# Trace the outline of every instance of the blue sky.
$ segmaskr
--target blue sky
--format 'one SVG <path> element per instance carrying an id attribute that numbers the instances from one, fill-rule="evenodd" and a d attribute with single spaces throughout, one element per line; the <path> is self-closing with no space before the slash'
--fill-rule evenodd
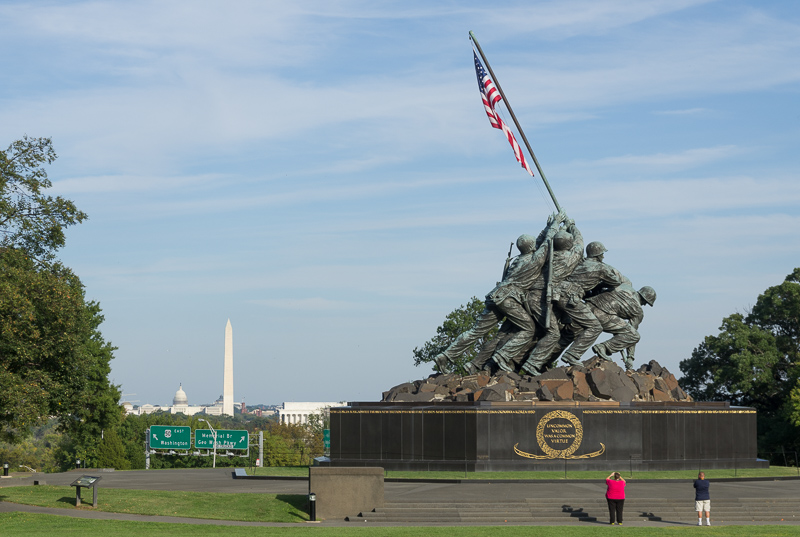
<path id="1" fill-rule="evenodd" d="M 0 146 L 24 136 L 51 136 L 60 158 L 49 169 L 55 192 L 73 199 L 91 218 L 71 231 L 60 257 L 82 277 L 88 297 L 99 301 L 104 311 L 103 335 L 117 347 L 112 376 L 131 400 L 166 405 L 182 382 L 191 404 L 209 403 L 221 394 L 224 323 L 233 322 L 235 397 L 250 404 L 289 401 L 377 400 L 383 390 L 431 372 L 413 366 L 412 349 L 432 337 L 448 312 L 491 289 L 501 273 L 509 243 L 522 233 L 538 233 L 553 207 L 540 183 L 520 169 L 501 133 L 488 125 L 477 91 L 468 32 L 475 31 L 560 202 L 589 241 L 600 240 L 609 248 L 605 259 L 639 286 L 650 285 L 659 292 L 655 308 L 647 308 L 636 363 L 654 359 L 678 374 L 678 364 L 731 313 L 746 311 L 758 294 L 800 265 L 800 150 L 800 7 L 795 1 L 581 0 L 505 2 L 326 1 L 284 2 L 0 2 Z"/>

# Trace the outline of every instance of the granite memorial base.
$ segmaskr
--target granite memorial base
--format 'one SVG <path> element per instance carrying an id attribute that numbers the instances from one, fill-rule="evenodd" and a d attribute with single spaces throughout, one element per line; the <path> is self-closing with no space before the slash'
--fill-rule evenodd
<path id="1" fill-rule="evenodd" d="M 330 410 L 331 447 L 329 466 L 368 466 L 394 470 L 524 471 L 539 470 L 664 470 L 768 467 L 768 462 L 757 459 L 756 434 L 756 410 L 748 407 L 732 407 L 726 402 L 699 403 L 689 402 L 561 402 L 491 402 L 389 403 L 359 402 Z"/>
<path id="2" fill-rule="evenodd" d="M 313 493 L 316 497 L 316 515 L 319 520 L 334 519 L 339 519 L 362 512 L 367 512 L 384 505 L 384 474 L 382 468 L 353 467 L 309 467 L 309 494 Z"/>

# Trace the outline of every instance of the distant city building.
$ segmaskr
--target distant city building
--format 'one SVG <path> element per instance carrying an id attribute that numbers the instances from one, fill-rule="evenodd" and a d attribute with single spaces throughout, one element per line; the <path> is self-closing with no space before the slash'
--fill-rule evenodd
<path id="1" fill-rule="evenodd" d="M 241 414 L 250 414 L 256 417 L 269 417 L 277 414 L 277 413 L 272 406 L 267 406 L 262 404 L 256 405 L 247 406 L 244 401 L 240 404 L 241 408 Z"/>
<path id="2" fill-rule="evenodd" d="M 270 407 L 266 408 L 262 405 L 257 405 L 259 406 L 252 407 L 247 411 L 257 417 L 268 417 L 277 415 L 277 411 Z"/>
<path id="3" fill-rule="evenodd" d="M 284 402 L 282 406 L 277 409 L 279 422 L 286 424 L 307 424 L 309 416 L 314 415 L 320 415 L 327 416 L 328 408 L 335 407 L 346 406 L 347 402 Z"/>
<path id="4" fill-rule="evenodd" d="M 222 402 L 222 398 L 218 399 L 213 405 L 204 405 L 192 406 L 188 404 L 188 398 L 181 384 L 173 397 L 173 406 L 165 406 L 146 404 L 136 407 L 128 402 L 123 402 L 122 404 L 127 414 L 138 415 L 148 414 L 160 411 L 168 412 L 173 414 L 182 413 L 188 416 L 199 414 L 213 415 L 217 416 L 222 415 L 223 409 Z"/>

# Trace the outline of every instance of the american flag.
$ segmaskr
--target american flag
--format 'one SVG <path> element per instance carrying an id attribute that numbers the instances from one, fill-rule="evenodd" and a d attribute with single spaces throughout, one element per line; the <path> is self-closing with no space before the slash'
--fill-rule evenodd
<path id="1" fill-rule="evenodd" d="M 476 53 L 473 51 L 474 56 L 476 73 L 480 92 L 485 111 L 492 127 L 502 130 L 505 134 L 508 140 L 511 145 L 517 160 L 526 171 L 532 176 L 534 175 L 525 158 L 523 153 L 512 132 L 503 121 L 494 106 L 503 99 L 491 78 L 484 69 Z"/>

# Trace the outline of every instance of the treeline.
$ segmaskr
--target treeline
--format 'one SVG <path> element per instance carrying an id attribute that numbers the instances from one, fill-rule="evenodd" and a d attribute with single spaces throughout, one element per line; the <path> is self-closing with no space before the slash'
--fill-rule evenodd
<path id="1" fill-rule="evenodd" d="M 692 356 L 679 364 L 684 376 L 679 381 L 683 389 L 699 401 L 728 401 L 733 405 L 754 407 L 758 412 L 758 453 L 776 464 L 794 464 L 800 448 L 800 268 L 796 268 L 780 284 L 769 288 L 759 295 L 754 306 L 746 313 L 735 313 L 723 319 L 718 334 L 709 336 L 693 351 Z"/>
<path id="2" fill-rule="evenodd" d="M 60 432 L 57 419 L 50 420 L 43 426 L 34 429 L 31 435 L 16 443 L 0 443 L 0 462 L 8 462 L 12 471 L 23 470 L 28 467 L 40 472 L 58 472 L 74 468 L 78 459 L 82 467 L 101 468 L 114 468 L 120 470 L 145 469 L 145 453 L 146 431 L 152 425 L 190 426 L 192 430 L 209 428 L 206 423 L 198 422 L 200 418 L 207 420 L 216 429 L 247 430 L 250 434 L 250 451 L 247 457 L 224 457 L 218 450 L 217 467 L 254 466 L 258 455 L 258 433 L 264 432 L 264 466 L 310 466 L 314 458 L 323 455 L 322 420 L 314 420 L 308 425 L 289 425 L 278 423 L 274 417 L 245 417 L 238 415 L 233 417 L 191 416 L 159 412 L 140 416 L 127 415 L 113 428 L 101 431 L 98 438 L 85 444 L 77 442 L 67 433 Z M 160 455 L 151 455 L 151 468 L 195 468 L 212 467 L 212 457 L 189 455 Z"/>

